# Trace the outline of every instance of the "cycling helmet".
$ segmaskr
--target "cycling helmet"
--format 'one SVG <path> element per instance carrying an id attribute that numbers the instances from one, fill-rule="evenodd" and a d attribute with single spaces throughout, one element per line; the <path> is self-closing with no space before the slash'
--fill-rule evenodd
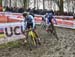
<path id="1" fill-rule="evenodd" d="M 24 17 L 30 14 L 28 12 L 24 12 L 23 15 Z"/>

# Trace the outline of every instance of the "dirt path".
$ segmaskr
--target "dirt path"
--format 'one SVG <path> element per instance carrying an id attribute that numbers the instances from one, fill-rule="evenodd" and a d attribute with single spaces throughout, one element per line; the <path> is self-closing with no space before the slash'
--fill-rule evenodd
<path id="1" fill-rule="evenodd" d="M 60 40 L 61 41 L 56 41 L 56 38 L 52 36 L 47 34 L 45 31 L 40 28 L 40 25 L 38 28 L 38 32 L 40 36 L 42 44 L 41 46 L 31 51 L 28 50 L 23 46 L 17 48 L 13 48 L 9 49 L 8 48 L 2 49 L 0 49 L 0 57 L 75 57 L 75 30 L 60 28 L 56 28 L 58 36 Z"/>

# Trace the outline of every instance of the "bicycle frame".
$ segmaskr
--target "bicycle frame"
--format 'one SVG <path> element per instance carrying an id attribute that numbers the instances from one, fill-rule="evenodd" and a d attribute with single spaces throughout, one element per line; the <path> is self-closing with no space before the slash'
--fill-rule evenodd
<path id="1" fill-rule="evenodd" d="M 41 27 L 45 29 L 46 29 L 46 22 L 44 21 L 41 22 Z"/>
<path id="2" fill-rule="evenodd" d="M 34 32 L 31 30 L 28 32 L 29 37 L 30 35 L 33 41 L 33 43 L 36 47 L 36 43 L 35 40 L 36 36 Z"/>

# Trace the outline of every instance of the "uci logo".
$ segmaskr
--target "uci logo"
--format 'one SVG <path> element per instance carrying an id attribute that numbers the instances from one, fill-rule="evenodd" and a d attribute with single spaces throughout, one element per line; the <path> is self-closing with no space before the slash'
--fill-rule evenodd
<path id="1" fill-rule="evenodd" d="M 13 27 L 5 27 L 4 31 L 5 29 L 5 35 L 8 37 L 10 37 L 14 35 L 19 35 L 24 34 L 23 26 L 17 26 Z"/>

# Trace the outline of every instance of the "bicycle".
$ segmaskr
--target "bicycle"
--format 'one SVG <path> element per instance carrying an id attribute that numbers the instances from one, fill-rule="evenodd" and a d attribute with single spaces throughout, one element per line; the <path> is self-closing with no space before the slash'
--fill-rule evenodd
<path id="1" fill-rule="evenodd" d="M 50 33 L 54 35 L 58 41 L 59 39 L 57 35 L 56 31 L 54 27 L 54 23 L 53 25 L 52 21 L 48 28 L 48 34 L 50 34 Z"/>
<path id="2" fill-rule="evenodd" d="M 41 28 L 46 29 L 46 23 L 47 22 L 43 21 L 41 23 Z"/>
<path id="3" fill-rule="evenodd" d="M 40 38 L 37 38 L 37 37 L 35 33 L 31 27 L 27 32 L 29 34 L 25 35 L 28 36 L 27 39 L 26 39 L 30 49 L 31 51 L 33 47 L 37 47 L 39 43 L 40 46 L 41 42 L 40 44 Z"/>

